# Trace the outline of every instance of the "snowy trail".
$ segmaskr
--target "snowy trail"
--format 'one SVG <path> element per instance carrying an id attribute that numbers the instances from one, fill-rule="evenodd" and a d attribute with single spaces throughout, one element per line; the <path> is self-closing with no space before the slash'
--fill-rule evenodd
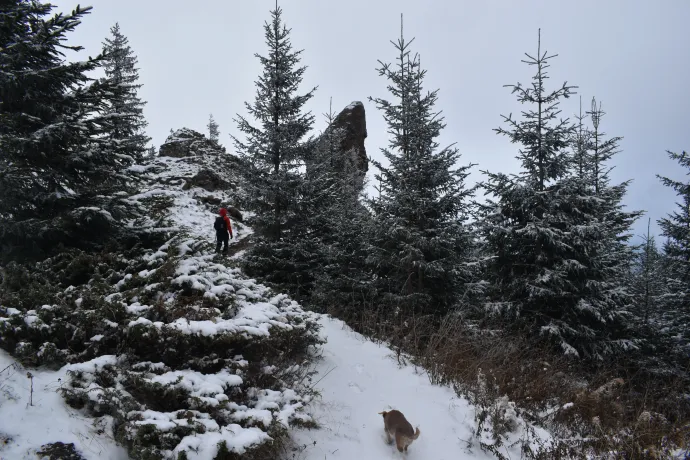
<path id="1" fill-rule="evenodd" d="M 431 385 L 423 370 L 409 366 L 400 368 L 391 349 L 372 342 L 354 332 L 341 321 L 321 314 L 322 334 L 327 340 L 322 349 L 322 359 L 315 363 L 318 374 L 313 379 L 320 394 L 307 408 L 319 425 L 318 429 L 290 429 L 292 438 L 300 448 L 289 460 L 379 460 L 403 458 L 394 445 L 386 444 L 380 412 L 394 408 L 402 411 L 413 426 L 420 428 L 421 436 L 410 445 L 406 458 L 410 460 L 455 460 L 496 458 L 479 450 L 474 433 L 474 408 L 450 388 Z M 27 369 L 11 366 L 15 361 L 5 351 L 0 351 L 0 396 L 0 444 L 10 437 L 5 446 L 0 446 L 0 460 L 34 458 L 36 450 L 43 444 L 57 441 L 74 443 L 87 460 L 98 459 L 119 460 L 128 458 L 125 449 L 114 442 L 109 416 L 95 420 L 67 406 L 59 391 L 60 380 L 65 383 L 67 366 L 56 372 L 32 369 L 34 380 L 33 406 L 29 406 L 30 382 L 26 375 Z M 207 242 L 209 249 L 216 244 L 212 223 L 218 213 L 201 205 L 195 196 L 201 189 L 182 190 L 177 187 L 162 187 L 155 185 L 132 199 L 161 194 L 171 197 L 174 203 L 167 212 L 172 224 L 193 239 Z M 252 228 L 232 220 L 236 238 L 230 241 L 231 253 L 228 259 L 237 260 L 244 252 L 244 240 L 253 233 Z M 191 175 L 195 170 L 188 171 L 175 159 L 162 159 L 167 166 L 161 175 Z M 511 449 L 508 458 L 519 458 L 519 452 Z"/>
<path id="2" fill-rule="evenodd" d="M 431 385 L 423 372 L 416 373 L 413 367 L 400 368 L 389 349 L 367 340 L 353 331 L 341 321 L 322 315 L 323 334 L 327 340 L 323 348 L 323 358 L 317 365 L 318 374 L 313 381 L 323 378 L 316 386 L 322 395 L 307 410 L 315 416 L 320 427 L 316 430 L 293 430 L 293 438 L 299 445 L 308 445 L 297 459 L 312 460 L 336 459 L 351 460 L 377 460 L 401 457 L 395 446 L 386 444 L 382 417 L 377 412 L 394 408 L 401 410 L 415 427 L 419 426 L 422 434 L 408 449 L 407 459 L 433 460 L 494 459 L 481 451 L 469 453 L 466 440 L 473 439 L 474 409 L 450 389 Z M 175 222 L 198 238 L 212 242 L 215 238 L 210 223 L 218 215 L 201 208 L 188 192 L 177 192 L 173 214 Z M 238 240 L 231 241 L 231 247 L 253 232 L 251 228 L 232 221 L 235 228 L 242 230 Z"/>
<path id="3" fill-rule="evenodd" d="M 394 446 L 386 444 L 382 418 L 379 412 L 393 408 L 401 410 L 413 426 L 420 428 L 421 436 L 408 448 L 407 459 L 440 460 L 487 459 L 494 457 L 474 449 L 471 453 L 467 447 L 467 440 L 473 439 L 474 411 L 465 399 L 460 399 L 451 389 L 430 384 L 426 375 L 409 366 L 400 369 L 390 349 L 371 342 L 354 332 L 341 321 L 324 316 L 320 321 L 328 341 L 323 348 L 323 360 L 318 364 L 316 380 L 323 379 L 315 386 L 321 393 L 310 408 L 321 428 L 314 430 L 299 429 L 294 431 L 293 438 L 299 446 L 306 446 L 299 459 L 310 460 L 361 460 L 401 459 L 401 455 Z"/>

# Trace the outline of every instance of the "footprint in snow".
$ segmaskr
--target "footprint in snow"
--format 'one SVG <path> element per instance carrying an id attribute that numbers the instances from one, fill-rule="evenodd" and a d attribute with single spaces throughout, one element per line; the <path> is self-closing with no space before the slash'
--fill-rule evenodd
<path id="1" fill-rule="evenodd" d="M 354 382 L 349 382 L 348 386 L 355 392 L 358 393 L 363 393 L 363 391 L 361 387 Z"/>
<path id="2" fill-rule="evenodd" d="M 357 374 L 366 376 L 369 380 L 374 378 L 372 374 L 368 372 L 363 364 L 360 363 L 353 366 L 352 367 L 352 368 Z"/>

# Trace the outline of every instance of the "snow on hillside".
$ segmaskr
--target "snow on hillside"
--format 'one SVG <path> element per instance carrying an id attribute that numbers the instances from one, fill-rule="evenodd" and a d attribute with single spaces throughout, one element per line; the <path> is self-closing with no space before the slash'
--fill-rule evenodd
<path id="1" fill-rule="evenodd" d="M 317 430 L 295 429 L 293 438 L 302 451 L 299 458 L 306 460 L 341 459 L 378 460 L 398 457 L 394 446 L 385 444 L 382 419 L 378 412 L 392 408 L 402 409 L 414 426 L 419 426 L 423 435 L 409 447 L 408 458 L 447 460 L 495 458 L 469 446 L 474 445 L 474 408 L 448 388 L 431 385 L 423 372 L 412 367 L 399 368 L 390 349 L 373 343 L 353 332 L 341 321 L 324 316 L 320 320 L 327 343 L 322 347 L 323 358 L 318 364 L 318 373 L 313 378 L 321 395 L 309 408 L 320 426 Z M 30 384 L 23 371 L 13 367 L 2 379 L 3 397 L 10 399 L 1 405 L 0 432 L 12 434 L 14 449 L 2 452 L 9 458 L 23 458 L 32 447 L 55 441 L 74 442 L 87 458 L 127 459 L 126 452 L 108 436 L 92 425 L 92 420 L 67 407 L 55 390 L 65 378 L 65 369 L 57 372 L 34 372 L 34 406 L 28 406 Z M 0 357 L 2 369 L 13 362 L 3 351 Z M 514 447 L 509 454 L 515 458 L 520 456 Z"/>
<path id="2" fill-rule="evenodd" d="M 126 459 L 127 451 L 115 441 L 127 442 L 130 448 L 142 449 L 142 439 L 154 439 L 163 458 L 176 458 L 183 450 L 189 459 L 214 459 L 223 440 L 228 450 L 240 454 L 267 441 L 289 425 L 295 445 L 294 460 L 401 458 L 395 447 L 384 442 L 383 421 L 378 412 L 392 408 L 400 409 L 414 426 L 420 427 L 421 435 L 409 448 L 408 458 L 429 460 L 494 458 L 478 449 L 474 408 L 448 388 L 433 386 L 420 368 L 399 367 L 390 349 L 366 340 L 338 320 L 304 311 L 293 301 L 246 277 L 234 265 L 241 252 L 223 259 L 213 255 L 213 221 L 218 206 L 209 203 L 209 197 L 226 205 L 232 197 L 224 193 L 184 187 L 184 179 L 196 174 L 201 166 L 188 158 L 159 157 L 151 165 L 134 168 L 149 175 L 147 187 L 128 201 L 159 209 L 161 230 L 173 234 L 165 244 L 132 260 L 120 261 L 124 268 L 104 275 L 109 284 L 97 291 L 71 286 L 62 295 L 71 309 L 63 314 L 94 314 L 87 303 L 117 308 L 112 317 L 93 326 L 79 352 L 37 342 L 31 331 L 52 331 L 51 317 L 60 314 L 57 305 L 36 305 L 34 310 L 21 311 L 8 304 L 0 306 L 0 326 L 16 334 L 17 348 L 42 357 L 49 352 L 71 363 L 56 371 L 24 369 L 7 353 L 0 350 L 0 459 L 35 458 L 42 445 L 59 442 L 72 444 L 85 459 Z M 281 356 L 289 342 L 300 339 L 321 357 L 308 366 L 302 357 Z M 241 239 L 251 234 L 251 229 L 233 221 Z M 519 458 L 519 444 L 515 444 L 503 454 Z M 519 440 L 524 422 L 516 418 L 515 440 Z M 140 226 L 153 225 L 156 219 L 151 215 L 146 222 L 131 223 Z M 232 355 L 233 346 L 246 351 L 247 356 Z M 274 388 L 276 379 L 285 382 L 281 391 Z M 114 354 L 114 344 L 127 343 Z M 322 345 L 314 332 L 317 322 Z M 142 345 L 132 345 L 134 339 L 145 341 Z M 309 377 L 309 367 L 315 366 L 315 374 Z M 73 406 L 65 404 L 64 391 Z M 309 394 L 312 386 L 319 394 Z"/>
<path id="3" fill-rule="evenodd" d="M 125 449 L 117 445 L 111 435 L 106 432 L 110 420 L 106 418 L 97 421 L 67 406 L 58 390 L 67 379 L 66 366 L 58 371 L 28 370 L 21 367 L 4 351 L 0 351 L 0 422 L 0 459 L 28 459 L 37 460 L 36 453 L 42 445 L 55 442 L 73 443 L 86 459 L 125 460 L 129 458 Z M 33 396 L 31 392 L 32 382 L 27 376 L 27 372 L 31 372 L 33 379 Z"/>
<path id="4" fill-rule="evenodd" d="M 378 412 L 395 408 L 402 410 L 410 422 L 421 429 L 421 435 L 408 449 L 408 459 L 460 460 L 465 459 L 490 459 L 494 457 L 479 450 L 474 435 L 474 408 L 448 388 L 431 385 L 422 371 L 411 367 L 399 368 L 390 349 L 373 343 L 353 332 L 341 321 L 321 315 L 322 334 L 327 340 L 322 349 L 322 359 L 318 364 L 318 372 L 312 379 L 321 395 L 308 407 L 320 429 L 295 429 L 292 434 L 300 452 L 297 458 L 303 460 L 342 459 L 377 460 L 401 458 L 394 446 L 385 443 L 382 419 Z M 33 446 L 55 441 L 74 442 L 87 459 L 127 459 L 126 452 L 96 426 L 92 426 L 92 420 L 67 407 L 56 391 L 60 384 L 58 378 L 65 380 L 65 369 L 57 372 L 34 372 L 34 406 L 28 406 L 30 384 L 23 370 L 12 368 L 8 378 L 3 374 L 1 387 L 4 400 L 0 410 L 0 432 L 10 434 L 14 441 L 10 450 L 0 451 L 7 458 L 35 458 L 28 454 Z M 3 351 L 0 355 L 0 366 L 4 367 L 13 361 Z M 504 453 L 513 458 L 520 458 L 517 446 Z"/>
<path id="5" fill-rule="evenodd" d="M 386 445 L 381 411 L 395 409 L 401 410 L 414 427 L 419 427 L 421 434 L 408 448 L 407 458 L 425 460 L 492 459 L 496 457 L 480 451 L 475 434 L 475 408 L 449 388 L 432 385 L 423 370 L 412 366 L 400 367 L 393 352 L 387 347 L 373 343 L 351 329 L 340 320 L 322 316 L 320 320 L 327 343 L 323 347 L 323 359 L 319 362 L 316 387 L 322 397 L 315 399 L 310 408 L 321 430 L 295 429 L 294 438 L 300 447 L 304 460 L 340 459 L 377 460 L 401 458 L 394 445 Z M 501 452 L 509 458 L 520 458 L 519 444 Z M 524 421 L 516 418 L 517 430 L 511 441 L 517 441 L 523 433 Z M 542 430 L 536 430 L 542 440 L 547 441 L 550 436 Z"/>

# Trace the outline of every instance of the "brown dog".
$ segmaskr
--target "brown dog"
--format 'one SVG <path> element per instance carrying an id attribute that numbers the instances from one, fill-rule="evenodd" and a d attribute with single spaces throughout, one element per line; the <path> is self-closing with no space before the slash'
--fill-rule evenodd
<path id="1" fill-rule="evenodd" d="M 407 452 L 408 446 L 419 437 L 420 433 L 419 427 L 414 431 L 412 426 L 401 412 L 397 410 L 379 412 L 379 414 L 383 416 L 384 422 L 384 428 L 386 433 L 387 441 L 390 445 L 395 438 L 397 448 L 399 452 Z"/>

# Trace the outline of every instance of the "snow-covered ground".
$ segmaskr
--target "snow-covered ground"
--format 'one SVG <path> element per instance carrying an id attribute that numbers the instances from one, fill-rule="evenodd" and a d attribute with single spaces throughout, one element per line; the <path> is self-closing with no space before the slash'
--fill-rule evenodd
<path id="1" fill-rule="evenodd" d="M 309 409 L 319 425 L 318 429 L 293 429 L 293 439 L 300 448 L 297 459 L 308 460 L 340 459 L 373 460 L 400 458 L 395 446 L 386 444 L 382 418 L 379 412 L 393 408 L 401 410 L 413 425 L 420 428 L 421 435 L 408 449 L 407 459 L 441 460 L 484 459 L 496 458 L 479 450 L 474 434 L 474 408 L 448 388 L 432 385 L 422 369 L 407 366 L 400 368 L 391 349 L 372 342 L 354 332 L 340 320 L 321 315 L 322 333 L 327 340 L 313 380 L 320 394 Z M 5 448 L 0 448 L 0 459 L 14 459 L 35 458 L 36 449 L 49 442 L 73 442 L 87 459 L 128 459 L 125 450 L 117 445 L 103 425 L 94 425 L 94 420 L 67 406 L 57 390 L 65 379 L 66 367 L 57 372 L 31 371 L 33 378 L 33 405 L 29 404 L 31 383 L 26 370 L 16 365 L 9 355 L 0 351 L 0 369 L 5 369 L 0 375 L 0 436 L 12 439 Z M 513 458 L 520 458 L 516 447 L 507 453 Z"/>
<path id="2" fill-rule="evenodd" d="M 328 340 L 323 349 L 323 358 L 319 364 L 316 389 L 322 394 L 312 404 L 312 413 L 321 428 L 317 430 L 296 430 L 293 437 L 302 450 L 300 459 L 309 460 L 337 459 L 376 460 L 402 458 L 394 445 L 388 445 L 385 441 L 381 411 L 395 409 L 401 410 L 414 427 L 419 427 L 421 436 L 408 447 L 407 459 L 432 460 L 495 459 L 478 448 L 475 436 L 474 408 L 464 399 L 458 397 L 452 389 L 431 384 L 423 369 L 410 366 L 400 367 L 394 353 L 387 347 L 373 343 L 351 329 L 340 320 L 321 316 L 322 332 Z M 502 452 L 511 458 L 520 458 L 518 446 L 508 451 Z M 549 435 L 542 433 L 544 439 Z"/>
<path id="3" fill-rule="evenodd" d="M 102 419 L 94 426 L 94 420 L 67 406 L 59 391 L 61 384 L 67 381 L 66 373 L 67 366 L 56 372 L 23 369 L 4 351 L 0 350 L 0 459 L 4 460 L 37 459 L 36 453 L 42 445 L 53 442 L 74 443 L 75 447 L 88 459 L 115 460 L 127 460 L 128 456 L 125 449 L 117 445 L 109 434 L 110 430 L 102 423 L 107 423 L 107 418 Z M 32 383 L 26 372 L 33 376 L 33 396 L 31 392 Z"/>
<path id="4" fill-rule="evenodd" d="M 494 457 L 479 448 L 476 435 L 475 408 L 449 388 L 432 385 L 423 370 L 412 366 L 400 367 L 390 348 L 374 343 L 355 333 L 339 320 L 320 314 L 321 334 L 327 341 L 322 347 L 320 360 L 315 363 L 317 374 L 311 378 L 318 395 L 307 409 L 319 426 L 319 429 L 293 428 L 291 434 L 297 448 L 291 460 L 377 460 L 401 457 L 393 445 L 386 444 L 380 412 L 393 408 L 401 410 L 413 425 L 420 428 L 421 435 L 409 448 L 407 458 L 425 460 L 489 459 Z M 108 416 L 95 419 L 67 406 L 59 390 L 68 383 L 67 365 L 58 371 L 28 370 L 18 365 L 10 355 L 0 349 L 0 459 L 35 459 L 42 445 L 55 442 L 72 443 L 86 459 L 115 460 L 128 458 L 126 451 L 114 442 Z M 209 284 L 207 295 L 223 294 L 218 289 L 241 289 L 246 297 L 266 289 L 251 280 L 240 280 L 240 270 L 214 263 L 208 250 L 186 257 L 185 244 L 213 243 L 212 224 L 216 214 L 200 204 L 196 196 L 210 194 L 200 189 L 183 190 L 180 183 L 170 184 L 169 178 L 190 177 L 198 170 L 183 159 L 159 158 L 159 170 L 148 189 L 129 199 L 133 201 L 156 195 L 169 196 L 174 203 L 168 212 L 168 222 L 183 232 L 188 240 L 180 246 L 181 261 L 175 276 L 187 277 L 201 285 Z M 243 318 L 239 317 L 232 320 L 196 321 L 213 328 L 236 326 Z M 251 234 L 251 228 L 233 222 L 241 240 Z M 519 446 L 514 444 L 510 451 L 502 450 L 510 458 L 520 458 Z M 515 440 L 519 439 L 522 421 L 516 420 Z M 164 247 L 150 257 L 164 257 Z M 215 191 L 214 195 L 226 203 L 223 193 Z M 240 258 L 244 251 L 238 251 L 230 260 Z M 146 270 L 138 275 L 146 278 L 152 271 Z M 183 272 L 192 265 L 195 275 Z M 536 430 L 541 438 L 549 438 L 545 432 Z M 239 244 L 236 238 L 230 245 Z M 277 322 L 264 318 L 267 323 Z"/>

